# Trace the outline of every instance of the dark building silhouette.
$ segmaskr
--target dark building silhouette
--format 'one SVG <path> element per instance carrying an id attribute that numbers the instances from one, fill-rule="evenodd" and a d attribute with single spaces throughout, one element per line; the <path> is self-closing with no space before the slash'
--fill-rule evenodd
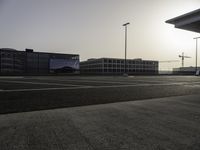
<path id="1" fill-rule="evenodd" d="M 7 48 L 1 48 L 0 51 L 0 74 L 3 75 L 14 74 L 12 75 L 19 74 L 39 74 L 60 73 L 78 73 L 79 71 L 79 55 L 71 54 L 50 53 L 40 52 L 35 52 L 31 49 L 26 49 L 25 51 L 21 51 L 13 49 Z"/>
<path id="2" fill-rule="evenodd" d="M 200 9 L 195 10 L 193 11 L 182 15 L 171 19 L 166 21 L 166 23 L 174 24 L 176 28 L 184 29 L 185 30 L 192 31 L 200 33 Z"/>
<path id="3" fill-rule="evenodd" d="M 189 66 L 191 67 L 183 67 L 177 68 L 173 68 L 173 74 L 177 74 L 180 75 L 178 74 L 182 75 L 184 74 L 185 75 L 193 75 L 197 72 L 196 71 L 196 67 L 195 67 Z M 200 67 L 197 68 L 199 71 L 200 69 Z"/>
<path id="4" fill-rule="evenodd" d="M 86 61 L 80 62 L 80 68 L 81 74 L 88 74 L 107 75 L 119 75 L 124 73 L 125 71 L 124 69 L 125 61 L 124 59 L 110 58 L 99 58 L 97 59 L 89 59 Z M 145 60 L 139 59 L 127 59 L 127 63 L 126 72 L 127 73 L 130 75 L 135 75 L 139 74 L 148 75 L 153 75 L 158 74 L 158 61 Z"/>

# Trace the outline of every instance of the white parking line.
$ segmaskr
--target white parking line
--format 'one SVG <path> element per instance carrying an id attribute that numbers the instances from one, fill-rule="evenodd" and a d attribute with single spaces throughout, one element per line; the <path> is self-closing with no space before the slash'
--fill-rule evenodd
<path id="1" fill-rule="evenodd" d="M 19 89 L 5 90 L 0 90 L 0 94 L 2 92 L 19 92 L 34 91 L 47 91 L 56 90 L 60 90 L 65 89 L 63 90 L 72 89 L 81 89 L 90 88 L 90 86 L 83 86 L 81 87 L 67 87 L 53 88 L 40 88 L 36 89 L 38 88 L 26 89 Z"/>
<path id="2" fill-rule="evenodd" d="M 25 77 L 22 76 L 0 76 L 0 79 L 21 79 Z"/>
<path id="3" fill-rule="evenodd" d="M 133 79 L 130 83 L 130 80 L 129 82 L 113 81 L 97 80 L 81 80 L 69 79 L 71 80 L 67 79 L 68 80 L 60 79 L 51 79 L 52 82 L 52 80 L 57 81 L 64 81 L 79 82 L 94 83 L 100 83 L 104 84 L 103 83 L 120 84 L 119 86 L 123 85 L 127 86 L 128 85 L 150 85 L 148 84 L 153 85 L 179 85 L 188 84 L 188 82 L 169 82 L 171 83 L 167 82 L 167 83 L 164 81 L 160 82 L 162 81 L 153 81 L 137 80 L 134 81 Z M 48 80 L 50 79 L 42 78 L 37 79 L 40 80 Z M 85 85 L 81 85 L 79 86 L 83 86 Z M 117 84 L 116 86 L 118 86 Z M 100 87 L 99 85 L 98 87 Z"/>
<path id="4" fill-rule="evenodd" d="M 28 84 L 35 84 L 46 85 L 50 85 L 63 86 L 81 86 L 79 85 L 71 84 L 67 84 L 53 83 L 40 82 L 36 82 L 24 81 L 9 81 L 4 80 L 0 81 L 0 82 L 13 83 L 18 83 L 25 84 L 23 83 Z"/>
<path id="5" fill-rule="evenodd" d="M 142 84 L 126 85 L 118 85 L 102 86 L 88 86 L 72 87 L 62 87 L 58 88 L 60 87 L 56 88 L 41 88 L 35 89 L 37 88 L 27 89 L 21 89 L 5 90 L 0 90 L 0 92 L 19 92 L 34 91 L 43 91 L 58 90 L 69 90 L 84 89 L 94 89 L 109 88 L 114 88 L 129 87 L 142 87 L 153 86 L 157 86 L 166 85 L 164 86 L 173 85 L 186 85 L 188 84 L 176 83 L 170 83 L 166 84 Z"/>
<path id="6" fill-rule="evenodd" d="M 118 81 L 112 81 L 113 78 L 111 78 L 104 80 L 104 77 L 103 79 L 101 78 L 102 79 L 97 78 L 99 79 L 89 78 L 91 79 L 85 78 L 73 78 L 59 79 L 45 78 L 41 77 L 39 78 L 37 77 L 32 79 L 43 80 L 59 81 L 79 82 L 94 83 L 103 83 L 101 84 L 106 83 L 117 84 L 121 84 L 125 85 L 128 84 L 143 83 L 166 83 L 166 81 L 162 80 L 145 80 L 134 78 L 134 80 L 124 80 L 122 79 L 121 81 L 121 78 L 118 78 L 114 79 Z M 170 82 L 173 83 L 173 82 L 174 81 Z M 167 83 L 169 83 L 168 81 Z"/>
<path id="7" fill-rule="evenodd" d="M 65 79 L 51 79 L 51 82 L 52 80 L 55 81 L 66 81 L 75 82 L 79 82 L 94 83 L 103 83 L 101 84 L 106 83 L 117 84 L 115 83 L 120 84 L 132 84 L 134 83 L 124 82 L 120 82 L 112 81 L 98 80 L 83 80 L 69 79 L 63 80 Z M 40 78 L 36 78 L 39 80 L 50 80 L 50 79 Z"/>

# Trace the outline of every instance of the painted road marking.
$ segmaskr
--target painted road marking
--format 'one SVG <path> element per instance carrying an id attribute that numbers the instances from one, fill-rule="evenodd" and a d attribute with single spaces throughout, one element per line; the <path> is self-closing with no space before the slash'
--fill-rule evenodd
<path id="1" fill-rule="evenodd" d="M 105 83 L 118 84 L 124 84 L 122 85 L 126 84 L 124 85 L 131 84 L 129 85 L 135 84 L 134 81 L 131 83 L 129 82 L 131 81 L 127 82 L 122 82 L 124 81 L 120 82 L 119 81 L 115 82 L 117 81 L 112 81 L 98 80 L 99 81 L 95 80 L 81 80 L 77 79 L 79 80 L 73 79 L 65 79 L 67 80 L 61 79 L 50 79 L 40 78 L 36 78 L 39 80 L 49 80 L 53 81 L 51 80 L 58 81 L 64 81 L 75 82 L 79 82 L 94 83 L 103 83 L 101 84 Z M 153 81 L 152 83 L 154 83 Z M 157 83 L 156 81 L 155 83 Z"/>
<path id="2" fill-rule="evenodd" d="M 79 85 L 71 84 L 67 84 L 53 83 L 40 82 L 36 82 L 22 81 L 8 81 L 2 80 L 4 81 L 0 81 L 0 82 L 13 83 L 18 83 L 25 84 L 23 83 L 28 84 L 35 84 L 46 85 L 50 85 L 63 86 L 81 86 Z"/>
<path id="3" fill-rule="evenodd" d="M 107 81 L 101 80 L 103 81 L 97 80 L 99 81 L 94 80 L 96 81 L 92 80 L 79 80 L 71 79 L 73 80 L 66 79 L 68 80 L 58 79 L 51 79 L 52 82 L 52 80 L 57 81 L 66 81 L 77 82 L 96 83 L 110 83 L 114 84 L 115 83 L 123 85 L 144 85 L 148 84 L 153 85 L 179 85 L 190 84 L 187 82 L 170 82 L 172 83 L 167 82 L 167 84 L 164 80 L 163 82 L 157 81 L 149 81 L 142 80 L 138 80 L 137 79 L 135 83 L 134 81 L 132 82 L 128 82 L 130 83 L 125 82 L 121 82 Z M 41 78 L 38 80 L 48 80 L 50 79 Z M 142 82 L 144 83 L 138 83 L 137 81 Z M 96 85 L 99 87 L 102 85 Z M 80 86 L 85 86 L 83 85 L 77 85 Z"/>
<path id="4" fill-rule="evenodd" d="M 82 89 L 91 87 L 89 86 L 83 86 L 81 87 L 62 87 L 58 88 L 60 87 L 56 88 L 40 88 L 36 89 L 38 88 L 26 89 L 20 89 L 6 90 L 0 90 L 0 94 L 2 92 L 19 92 L 34 91 L 44 91 L 57 90 L 61 90 L 65 89 L 63 90 L 72 89 Z"/>
<path id="5" fill-rule="evenodd" d="M 25 77 L 21 76 L 0 76 L 0 79 L 23 79 Z"/>
<path id="6" fill-rule="evenodd" d="M 103 83 L 101 84 L 106 83 L 111 83 L 114 84 L 112 83 L 124 84 L 128 84 L 130 83 L 121 82 L 111 81 L 97 80 L 99 81 L 95 80 L 81 80 L 77 79 L 79 80 L 75 79 L 65 79 L 67 80 L 63 79 L 49 79 L 41 78 L 38 80 L 42 79 L 40 80 L 49 80 L 53 81 L 51 80 L 58 81 L 64 81 L 79 82 L 83 82 L 90 83 L 88 82 L 93 83 Z"/>
<path id="7" fill-rule="evenodd" d="M 126 84 L 134 84 L 139 82 L 140 84 L 140 82 L 147 83 L 165 83 L 167 82 L 163 80 L 159 80 L 151 81 L 145 80 L 134 78 L 136 80 L 124 80 L 121 78 L 109 78 L 108 80 L 103 79 L 105 78 L 101 79 L 103 78 L 99 79 L 98 77 L 98 79 L 90 78 L 91 79 L 85 78 L 71 78 L 63 79 L 45 78 L 41 77 L 39 78 L 37 77 L 32 79 L 43 80 L 49 80 L 53 81 L 51 80 L 58 81 L 63 81 L 78 82 L 94 83 L 103 83 L 101 84 L 105 83 L 118 84 L 128 85 Z M 110 79 L 111 79 L 111 80 L 115 79 L 118 81 L 110 81 Z M 175 81 L 170 81 L 173 82 Z M 184 82 L 183 80 L 182 82 Z"/>
<path id="8" fill-rule="evenodd" d="M 192 87 L 200 87 L 200 85 L 196 85 L 188 84 L 183 86 Z"/>
<path id="9" fill-rule="evenodd" d="M 175 83 L 169 83 L 165 84 L 142 84 L 126 85 L 117 85 L 101 86 L 88 86 L 72 87 L 62 87 L 58 88 L 60 87 L 56 88 L 40 88 L 36 89 L 38 88 L 30 89 L 21 89 L 5 90 L 0 90 L 0 92 L 19 92 L 34 91 L 43 91 L 58 90 L 69 90 L 84 89 L 94 89 L 109 88 L 114 88 L 129 87 L 140 87 L 155 86 L 163 86 L 161 85 L 165 86 L 178 85 L 187 85 L 189 84 Z"/>

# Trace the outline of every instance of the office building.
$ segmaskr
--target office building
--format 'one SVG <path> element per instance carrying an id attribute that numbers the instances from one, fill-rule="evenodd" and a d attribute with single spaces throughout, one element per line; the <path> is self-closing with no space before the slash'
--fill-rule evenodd
<path id="1" fill-rule="evenodd" d="M 86 61 L 80 62 L 80 68 L 81 74 L 87 74 L 106 75 L 117 75 L 124 74 L 125 72 L 130 75 L 135 75 L 139 74 L 148 75 L 153 75 L 158 74 L 158 61 L 145 60 L 139 59 L 127 59 L 126 67 L 126 71 L 124 70 L 125 68 L 125 61 L 124 59 L 112 58 L 100 58 L 96 59 L 89 59 Z"/>
<path id="2" fill-rule="evenodd" d="M 180 75 L 194 75 L 196 72 L 196 67 L 195 67 L 189 66 L 191 67 L 183 67 L 177 68 L 173 68 L 173 74 Z M 197 67 L 197 70 L 200 70 L 200 67 Z"/>
<path id="3" fill-rule="evenodd" d="M 39 74 L 60 73 L 78 73 L 79 71 L 79 55 L 69 54 L 52 53 L 40 52 L 35 52 L 31 49 L 26 49 L 25 51 L 21 51 L 13 49 L 7 48 L 1 48 L 0 51 L 0 74 L 3 75 L 14 74 L 12 75 L 19 74 L 34 74 L 32 75 Z"/>

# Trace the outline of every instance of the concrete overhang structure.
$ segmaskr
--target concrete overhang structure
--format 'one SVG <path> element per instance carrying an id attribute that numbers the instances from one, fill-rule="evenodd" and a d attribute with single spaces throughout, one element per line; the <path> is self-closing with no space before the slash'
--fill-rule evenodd
<path id="1" fill-rule="evenodd" d="M 195 10 L 191 12 L 185 14 L 171 19 L 166 21 L 166 23 L 174 24 L 176 29 L 177 28 L 178 28 L 186 30 L 200 33 L 200 9 L 196 9 L 198 10 Z"/>

